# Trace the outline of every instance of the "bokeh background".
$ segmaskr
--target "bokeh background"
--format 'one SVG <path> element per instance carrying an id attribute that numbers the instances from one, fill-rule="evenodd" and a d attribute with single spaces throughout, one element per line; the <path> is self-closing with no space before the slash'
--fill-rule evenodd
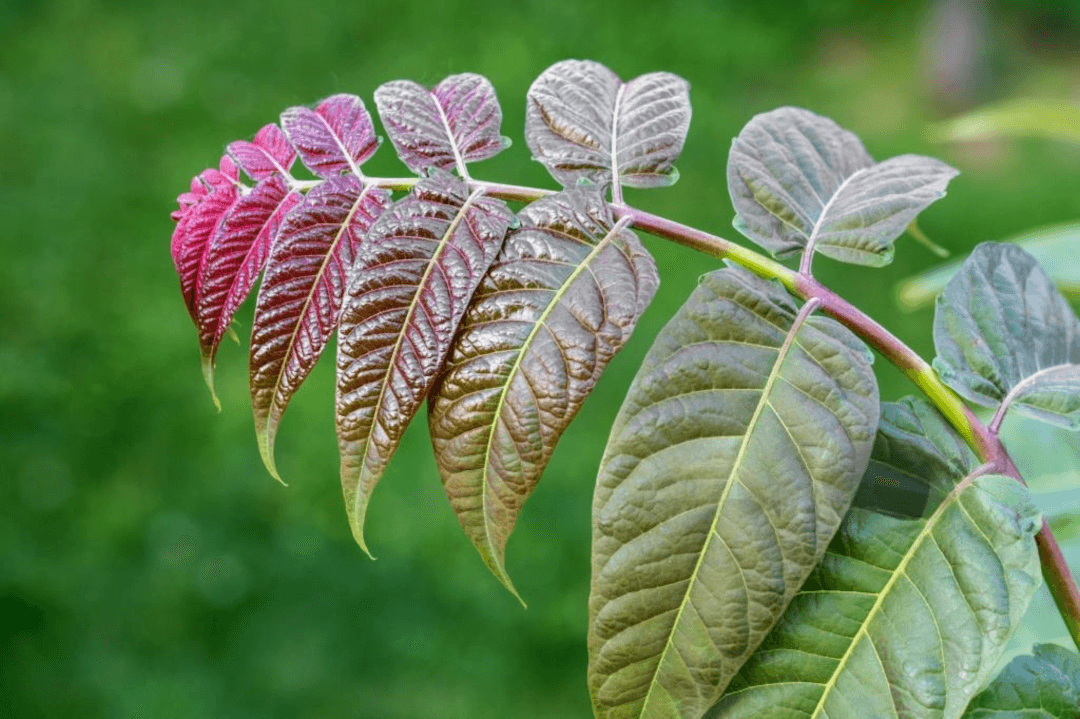
<path id="1" fill-rule="evenodd" d="M 1021 96 L 1080 100 L 1080 4 L 1074 0 L 723 2 L 584 4 L 580 0 L 308 3 L 242 0 L 227 3 L 4 0 L 0 8 L 0 717 L 352 718 L 590 717 L 584 678 L 592 485 L 609 427 L 638 363 L 661 326 L 715 261 L 647 237 L 661 267 L 663 286 L 631 343 L 617 359 L 563 440 L 509 547 L 508 566 L 530 607 L 526 611 L 489 575 L 446 505 L 422 421 L 414 424 L 372 502 L 367 535 L 379 561 L 368 561 L 350 538 L 340 494 L 332 419 L 332 363 L 323 362 L 290 406 L 278 444 L 279 467 L 290 486 L 276 484 L 260 466 L 246 390 L 246 346 L 224 345 L 217 370 L 224 411 L 217 415 L 200 378 L 196 334 L 183 308 L 168 250 L 174 198 L 232 139 L 247 138 L 286 107 L 345 91 L 369 98 L 379 83 L 403 77 L 432 85 L 448 74 L 470 70 L 488 75 L 500 93 L 512 149 L 474 169 L 480 177 L 553 187 L 541 166 L 530 162 L 522 135 L 525 92 L 534 77 L 560 58 L 579 57 L 603 61 L 625 78 L 664 68 L 691 81 L 694 116 L 676 187 L 627 193 L 628 202 L 731 237 L 732 210 L 723 179 L 729 141 L 753 114 L 787 103 L 811 108 L 856 131 L 879 159 L 907 151 L 938 155 L 963 170 L 945 199 L 922 215 L 922 230 L 955 253 L 1032 227 L 1080 218 L 1080 149 L 1043 139 L 936 145 L 927 131 L 930 123 L 990 101 Z M 816 272 L 930 357 L 930 311 L 902 314 L 893 298 L 895 282 L 939 261 L 910 239 L 902 239 L 893 265 L 876 271 L 819 260 Z M 1065 633 L 1043 595 L 1015 639 L 1013 652 Z M 879 361 L 883 396 L 894 400 L 912 389 L 893 369 Z M 402 173 L 388 143 L 370 164 L 372 174 Z M 1079 520 L 1061 524 L 1071 558 L 1079 564 Z M 1040 448 L 1041 457 L 1080 459 L 1074 436 L 1065 450 Z M 1054 491 L 1077 481 L 1068 464 L 1055 475 Z M 250 302 L 239 318 L 242 338 L 250 324 Z"/>

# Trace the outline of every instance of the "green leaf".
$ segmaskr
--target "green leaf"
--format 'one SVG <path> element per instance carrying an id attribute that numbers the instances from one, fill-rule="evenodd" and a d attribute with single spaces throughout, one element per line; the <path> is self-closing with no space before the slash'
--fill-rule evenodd
<path id="1" fill-rule="evenodd" d="M 1011 244 L 1016 244 L 1032 255 L 1047 272 L 1057 287 L 1065 296 L 1073 298 L 1080 297 L 1080 262 L 1076 262 L 1076 255 L 1080 247 L 1080 221 L 1031 231 L 1006 240 Z M 962 260 L 956 260 L 900 282 L 897 294 L 901 308 L 910 311 L 929 305 L 961 267 Z"/>
<path id="2" fill-rule="evenodd" d="M 737 213 L 736 229 L 780 258 L 814 250 L 843 262 L 874 266 L 887 265 L 893 258 L 893 244 L 922 210 L 945 194 L 945 188 L 958 171 L 937 159 L 907 154 L 876 164 L 857 137 L 829 119 L 799 108 L 786 107 L 755 116 L 734 140 L 727 165 L 729 191 Z"/>
<path id="3" fill-rule="evenodd" d="M 509 234 L 501 251 L 474 296 L 438 383 L 429 399 L 429 428 L 446 493 L 465 531 L 489 567 L 506 586 L 511 587 L 504 565 L 505 545 L 523 505 L 536 486 L 562 434 L 591 392 L 609 362 L 627 341 L 659 284 L 655 263 L 633 232 L 616 225 L 597 187 L 570 189 L 531 204 L 520 212 L 521 226 Z"/>
<path id="4" fill-rule="evenodd" d="M 938 298 L 934 326 L 934 339 L 937 355 L 932 364 L 945 383 L 970 402 L 1000 409 L 990 425 L 995 432 L 1006 410 L 1012 405 L 1031 417 L 1063 426 L 1080 429 L 1080 367 L 1080 321 L 1033 256 L 1013 245 L 986 242 L 975 249 Z"/>
<path id="5" fill-rule="evenodd" d="M 589 687 L 598 717 L 701 717 L 771 628 L 825 550 L 850 503 L 867 464 L 878 419 L 878 394 L 869 351 L 851 332 L 827 317 L 810 317 L 813 303 L 799 309 L 781 286 L 733 266 L 709 274 L 658 337 L 630 389 L 612 431 L 599 474 L 593 509 L 593 576 L 590 602 Z"/>
<path id="6" fill-rule="evenodd" d="M 1027 136 L 1048 138 L 1080 143 L 1080 103 L 1061 100 L 1046 100 L 1022 98 L 978 109 L 973 112 L 936 125 L 932 131 L 936 138 L 942 140 L 975 140 L 992 138 L 1000 136 Z"/>
<path id="7" fill-rule="evenodd" d="M 1020 656 L 1011 661 L 989 686 L 972 701 L 963 719 L 1080 719 L 1080 655 L 1054 644 L 1041 644 L 1034 647 L 1032 656 Z"/>
<path id="8" fill-rule="evenodd" d="M 899 405 L 885 405 L 872 462 L 863 482 L 873 481 L 874 462 L 904 467 L 920 477 L 929 491 L 949 485 L 952 489 L 921 518 L 897 518 L 857 506 L 850 510 L 823 560 L 791 604 L 781 621 L 736 677 L 719 703 L 706 715 L 712 719 L 761 718 L 776 719 L 894 717 L 948 719 L 960 716 L 973 694 L 988 679 L 1040 581 L 1039 562 L 1033 536 L 1042 522 L 1026 491 L 1015 479 L 970 474 L 975 459 L 952 430 L 923 400 L 907 400 Z"/>

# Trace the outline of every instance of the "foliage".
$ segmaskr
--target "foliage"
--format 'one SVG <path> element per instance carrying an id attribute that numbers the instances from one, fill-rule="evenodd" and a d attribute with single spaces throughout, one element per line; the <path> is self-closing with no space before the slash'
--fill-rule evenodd
<path id="1" fill-rule="evenodd" d="M 1039 560 L 1068 623 L 1078 622 L 1075 585 L 996 434 L 1010 406 L 1076 429 L 1080 322 L 1034 260 L 1019 249 L 988 244 L 977 248 L 939 298 L 933 367 L 814 278 L 810 265 L 816 252 L 853 264 L 880 266 L 893 260 L 893 243 L 922 209 L 941 197 L 956 171 L 933 158 L 905 155 L 876 164 L 857 137 L 830 120 L 793 107 L 754 117 L 733 144 L 727 173 L 739 231 L 781 259 L 801 257 L 798 273 L 754 251 L 624 205 L 621 188 L 671 185 L 690 120 L 689 84 L 672 74 L 655 72 L 626 82 L 597 62 L 564 60 L 541 74 L 528 93 L 527 146 L 563 188 L 559 193 L 472 180 L 467 164 L 505 149 L 494 88 L 479 75 L 451 75 L 432 90 L 399 80 L 376 91 L 376 106 L 400 158 L 420 178 L 374 178 L 360 169 L 378 146 L 373 121 L 359 97 L 335 94 L 312 109 L 294 107 L 199 176 L 181 197 L 172 249 L 185 303 L 198 328 L 210 390 L 215 352 L 244 291 L 263 268 L 251 340 L 251 393 L 260 450 L 271 474 L 276 430 L 289 401 L 337 332 L 336 422 L 347 513 L 361 547 L 367 500 L 424 399 L 445 494 L 467 535 L 498 579 L 515 592 L 503 564 L 507 539 L 560 438 L 614 354 L 623 346 L 658 286 L 656 267 L 631 226 L 726 256 L 738 264 L 709 274 L 660 335 L 633 383 L 611 433 L 596 485 L 588 683 L 598 717 L 654 717 L 844 715 L 960 716 L 992 671 L 1039 581 Z M 935 404 L 880 405 L 871 352 L 864 341 L 906 372 Z M 883 466 L 905 476 L 924 502 L 866 502 Z M 998 408 L 988 428 L 957 397 Z M 317 179 L 297 179 L 288 169 L 296 155 Z M 506 201 L 531 203 L 515 214 Z M 257 184 L 240 183 L 238 166 Z"/>

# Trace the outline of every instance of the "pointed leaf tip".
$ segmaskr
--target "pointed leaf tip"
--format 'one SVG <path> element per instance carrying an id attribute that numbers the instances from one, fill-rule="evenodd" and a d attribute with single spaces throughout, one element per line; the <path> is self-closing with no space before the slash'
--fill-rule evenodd
<path id="1" fill-rule="evenodd" d="M 514 215 L 503 202 L 471 192 L 464 181 L 434 167 L 409 195 L 390 207 L 374 225 L 355 263 L 343 305 L 338 341 L 335 416 L 341 462 L 341 479 L 350 523 L 359 541 L 363 541 L 363 524 L 370 496 L 386 468 L 408 424 L 428 394 L 449 351 L 456 330 L 475 289 L 495 257 Z"/>
<path id="2" fill-rule="evenodd" d="M 250 389 L 261 453 L 269 471 L 280 480 L 273 462 L 273 445 L 279 423 L 290 400 L 312 369 L 339 323 L 345 286 L 363 237 L 390 201 L 389 193 L 383 189 L 364 186 L 355 175 L 343 175 L 328 179 L 316 187 L 286 215 L 272 247 L 256 304 L 250 351 Z"/>
<path id="3" fill-rule="evenodd" d="M 648 73 L 625 83 L 610 69 L 594 61 L 566 60 L 551 66 L 534 81 L 528 93 L 526 116 L 526 141 L 534 159 L 540 161 L 563 187 L 573 187 L 582 177 L 602 186 L 616 181 L 623 186 L 647 188 L 670 185 L 674 162 L 681 153 L 691 118 L 688 82 L 667 72 Z"/>
<path id="4" fill-rule="evenodd" d="M 427 422 L 446 494 L 464 530 L 494 574 L 512 591 L 504 564 L 505 546 L 524 504 L 537 485 L 559 439 L 597 383 L 603 370 L 626 342 L 656 290 L 659 280 L 654 262 L 632 231 L 616 230 L 611 212 L 597 188 L 568 190 L 530 204 L 519 213 L 522 226 L 511 232 L 469 306 L 441 375 L 429 399 Z"/>

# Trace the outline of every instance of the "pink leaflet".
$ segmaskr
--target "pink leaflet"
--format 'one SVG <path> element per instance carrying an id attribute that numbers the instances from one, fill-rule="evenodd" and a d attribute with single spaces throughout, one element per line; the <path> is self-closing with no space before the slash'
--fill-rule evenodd
<path id="1" fill-rule="evenodd" d="M 301 199 L 299 192 L 289 192 L 281 175 L 271 175 L 258 184 L 250 193 L 239 199 L 222 221 L 210 243 L 198 282 L 198 300 L 196 311 L 201 349 L 207 371 L 211 374 L 217 349 L 236 311 L 249 294 L 266 262 L 272 242 L 284 217 Z M 212 384 L 212 377 L 208 374 L 208 384 Z"/>
<path id="2" fill-rule="evenodd" d="M 180 279 L 181 289 L 188 312 L 197 325 L 196 306 L 199 274 L 210 242 L 217 230 L 219 223 L 236 202 L 239 196 L 239 187 L 229 181 L 218 186 L 185 211 L 173 234 L 171 248 L 174 264 Z"/>
<path id="3" fill-rule="evenodd" d="M 286 135 L 298 152 L 305 166 L 318 176 L 324 178 L 333 177 L 347 170 L 359 175 L 359 167 L 377 150 L 378 144 L 371 118 L 360 98 L 352 95 L 340 94 L 325 99 L 313 110 L 306 107 L 293 107 L 281 114 L 281 124 Z"/>
<path id="4" fill-rule="evenodd" d="M 288 213 L 271 248 L 264 278 L 258 296 L 252 333 L 250 361 L 250 386 L 259 446 L 265 464 L 272 475 L 280 479 L 274 464 L 273 445 L 280 420 L 291 398 L 312 368 L 338 325 L 346 282 L 362 239 L 390 201 L 390 192 L 378 187 L 365 188 L 355 174 L 330 178 L 310 191 L 304 200 Z"/>
<path id="5" fill-rule="evenodd" d="M 415 173 L 431 167 L 451 169 L 458 164 L 490 158 L 509 145 L 507 139 L 499 136 L 502 114 L 493 86 L 481 75 L 466 73 L 447 77 L 431 90 L 411 81 L 393 81 L 380 86 L 375 93 L 375 101 L 380 117 L 401 160 Z"/>
<path id="6" fill-rule="evenodd" d="M 262 180 L 276 173 L 286 176 L 296 157 L 296 152 L 281 129 L 273 122 L 260 129 L 251 142 L 244 140 L 235 141 L 228 146 L 227 152 L 250 178 L 256 180 Z"/>

